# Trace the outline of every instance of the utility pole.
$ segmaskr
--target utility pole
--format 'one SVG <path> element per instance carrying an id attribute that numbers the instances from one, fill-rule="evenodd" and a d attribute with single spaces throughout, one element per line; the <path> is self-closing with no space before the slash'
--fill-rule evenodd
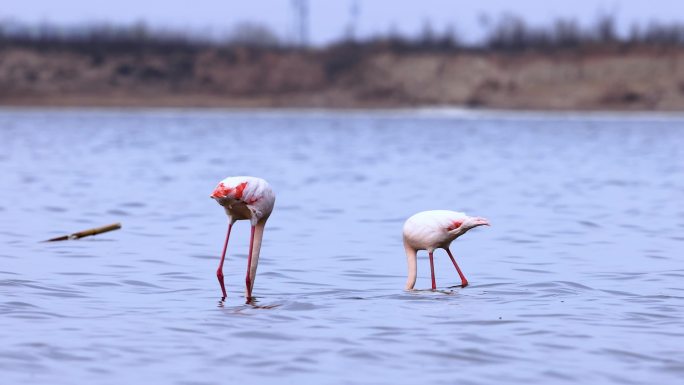
<path id="1" fill-rule="evenodd" d="M 347 31 L 347 38 L 350 40 L 355 40 L 358 26 L 358 21 L 360 13 L 360 4 L 358 0 L 351 0 L 349 11 L 349 19 L 350 19 Z"/>
<path id="2" fill-rule="evenodd" d="M 291 0 L 295 23 L 296 39 L 299 46 L 304 47 L 308 46 L 309 40 L 308 42 L 309 8 L 308 0 Z"/>

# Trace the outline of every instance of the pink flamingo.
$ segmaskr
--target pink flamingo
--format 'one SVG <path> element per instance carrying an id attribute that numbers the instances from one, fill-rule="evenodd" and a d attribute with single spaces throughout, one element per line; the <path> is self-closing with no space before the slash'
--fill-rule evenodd
<path id="1" fill-rule="evenodd" d="M 429 255 L 432 283 L 432 290 L 436 289 L 433 258 L 434 249 L 441 248 L 446 250 L 460 277 L 462 287 L 468 286 L 468 282 L 455 260 L 449 248 L 451 242 L 474 227 L 485 225 L 489 226 L 489 222 L 485 218 L 475 217 L 469 217 L 465 213 L 443 210 L 432 210 L 418 213 L 410 217 L 405 223 L 403 229 L 403 239 L 408 261 L 408 279 L 406 285 L 406 290 L 413 290 L 416 281 L 417 269 L 417 250 L 427 250 Z"/>
<path id="2" fill-rule="evenodd" d="M 265 224 L 273 209 L 275 201 L 275 195 L 268 183 L 264 179 L 247 176 L 227 177 L 221 181 L 210 196 L 225 209 L 228 219 L 228 229 L 219 265 L 217 270 L 217 274 L 224 300 L 227 296 L 224 283 L 223 266 L 232 226 L 238 220 L 250 220 L 251 228 L 250 247 L 248 257 L 246 279 L 246 302 L 252 302 L 252 291 L 254 283 Z"/>

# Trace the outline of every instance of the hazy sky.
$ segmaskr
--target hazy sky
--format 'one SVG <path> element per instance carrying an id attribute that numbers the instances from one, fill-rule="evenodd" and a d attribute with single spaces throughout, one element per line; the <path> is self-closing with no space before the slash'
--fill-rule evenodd
<path id="1" fill-rule="evenodd" d="M 366 36 L 386 33 L 393 30 L 407 34 L 414 34 L 421 30 L 426 21 L 430 21 L 436 31 L 440 31 L 451 25 L 461 35 L 471 40 L 478 37 L 482 29 L 479 23 L 480 15 L 486 14 L 494 18 L 506 12 L 521 15 L 532 24 L 541 24 L 558 17 L 574 17 L 584 24 L 590 24 L 600 12 L 616 14 L 621 28 L 626 29 L 632 22 L 646 23 L 651 20 L 667 21 L 684 21 L 684 0 L 480 0 L 358 0 L 359 8 L 357 36 Z M 240 21 L 255 21 L 268 25 L 283 38 L 294 37 L 294 19 L 290 0 L 194 0 L 190 1 L 168 0 L 124 0 L 104 1 L 82 0 L 0 0 L 0 19 L 31 23 L 48 22 L 60 24 L 76 24 L 96 22 L 127 23 L 143 21 L 152 26 L 168 27 L 221 34 Z M 309 34 L 313 43 L 325 43 L 340 37 L 350 24 L 351 5 L 354 0 L 309 0 L 310 8 Z"/>

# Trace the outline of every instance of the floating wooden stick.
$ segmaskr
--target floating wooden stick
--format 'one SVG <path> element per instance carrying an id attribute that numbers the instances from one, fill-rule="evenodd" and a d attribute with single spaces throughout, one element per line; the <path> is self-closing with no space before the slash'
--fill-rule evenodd
<path id="1" fill-rule="evenodd" d="M 119 223 L 112 224 L 96 228 L 86 230 L 78 232 L 68 235 L 58 237 L 46 240 L 45 242 L 61 241 L 66 240 L 71 240 L 99 234 L 119 229 L 121 228 L 121 224 Z"/>

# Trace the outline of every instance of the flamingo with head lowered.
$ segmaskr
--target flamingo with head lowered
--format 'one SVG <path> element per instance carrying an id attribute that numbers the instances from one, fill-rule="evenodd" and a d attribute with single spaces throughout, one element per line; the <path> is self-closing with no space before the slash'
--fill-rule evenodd
<path id="1" fill-rule="evenodd" d="M 227 295 L 224 283 L 223 266 L 232 226 L 238 220 L 249 220 L 251 224 L 250 247 L 248 257 L 246 279 L 246 290 L 245 294 L 247 302 L 252 302 L 252 291 L 254 283 L 265 224 L 273 209 L 275 201 L 275 195 L 270 186 L 266 181 L 260 178 L 247 176 L 237 176 L 223 179 L 214 190 L 210 197 L 214 199 L 224 208 L 228 218 L 228 229 L 219 265 L 217 270 L 217 274 L 224 300 Z"/>
<path id="2" fill-rule="evenodd" d="M 403 229 L 403 235 L 404 245 L 408 261 L 408 279 L 406 285 L 406 290 L 413 290 L 416 282 L 417 268 L 417 250 L 427 250 L 429 255 L 432 283 L 432 290 L 436 290 L 433 256 L 434 249 L 442 248 L 446 250 L 461 279 L 461 287 L 468 286 L 468 281 L 460 269 L 449 248 L 451 242 L 471 229 L 483 225 L 489 226 L 489 222 L 485 218 L 467 216 L 465 213 L 443 210 L 432 210 L 418 213 L 410 217 L 405 223 Z"/>

